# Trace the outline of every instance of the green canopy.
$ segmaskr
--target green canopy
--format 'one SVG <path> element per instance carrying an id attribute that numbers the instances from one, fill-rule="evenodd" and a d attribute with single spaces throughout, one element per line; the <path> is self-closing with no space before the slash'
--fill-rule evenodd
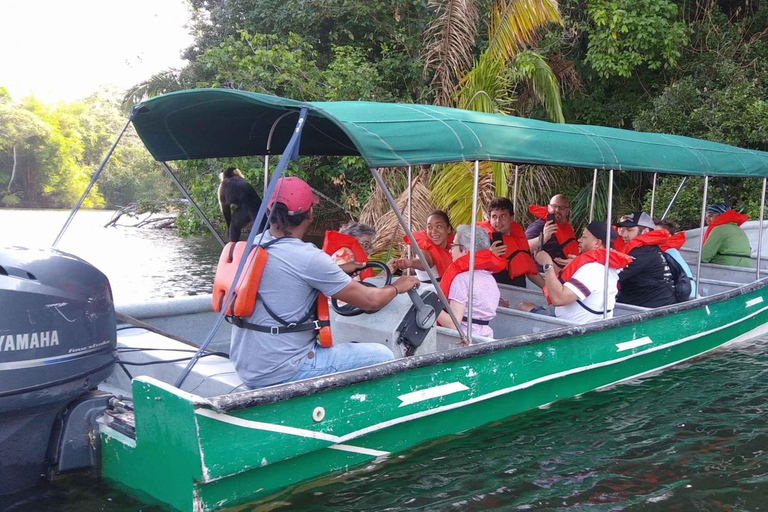
<path id="1" fill-rule="evenodd" d="M 155 159 L 161 161 L 280 154 L 291 136 L 301 107 L 309 108 L 309 116 L 301 138 L 300 154 L 338 156 L 360 155 L 371 168 L 482 160 L 591 168 L 699 175 L 738 176 L 768 176 L 768 153 L 686 137 L 585 125 L 559 124 L 522 118 L 427 105 L 362 102 L 300 102 L 262 94 L 224 89 L 193 89 L 159 96 L 139 104 L 133 122 L 139 135 Z"/>

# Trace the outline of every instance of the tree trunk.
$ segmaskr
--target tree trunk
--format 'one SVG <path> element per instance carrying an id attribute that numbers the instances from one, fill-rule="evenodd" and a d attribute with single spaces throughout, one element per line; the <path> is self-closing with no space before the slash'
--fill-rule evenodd
<path id="1" fill-rule="evenodd" d="M 7 190 L 10 194 L 11 190 L 11 186 L 13 182 L 15 176 L 17 164 L 17 149 L 15 144 L 13 147 L 13 164 L 12 171 Z"/>

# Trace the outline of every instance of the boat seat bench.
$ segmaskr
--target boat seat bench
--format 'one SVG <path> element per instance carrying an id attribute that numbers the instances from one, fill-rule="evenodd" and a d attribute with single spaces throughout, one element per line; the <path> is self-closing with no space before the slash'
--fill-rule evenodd
<path id="1" fill-rule="evenodd" d="M 165 382 L 174 382 L 196 350 L 194 347 L 144 329 L 119 325 L 117 344 L 120 361 L 124 363 L 139 363 L 143 366 L 125 365 L 125 369 L 133 376 L 143 375 L 152 377 Z M 185 390 L 203 397 L 215 396 L 248 389 L 238 377 L 233 364 L 228 358 L 217 355 L 202 356 L 183 384 Z M 123 369 L 116 367 L 113 373 L 105 382 L 104 388 L 117 391 L 121 394 L 131 389 L 130 379 Z M 184 360 L 176 362 L 170 362 L 179 359 Z"/>
<path id="2" fill-rule="evenodd" d="M 538 288 L 534 289 L 526 289 L 509 285 L 500 284 L 499 287 L 501 294 L 501 298 L 507 300 L 510 305 L 510 309 L 516 309 L 519 303 L 525 301 L 533 303 L 539 306 L 546 306 L 547 304 L 542 292 Z M 617 303 L 614 309 L 614 316 L 622 316 L 636 313 L 650 309 L 650 308 L 621 303 Z"/>

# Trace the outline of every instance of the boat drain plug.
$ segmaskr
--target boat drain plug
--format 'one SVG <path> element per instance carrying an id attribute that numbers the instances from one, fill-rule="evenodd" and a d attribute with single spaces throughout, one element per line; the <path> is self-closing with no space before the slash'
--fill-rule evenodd
<path id="1" fill-rule="evenodd" d="M 325 416 L 325 411 L 323 407 L 316 407 L 313 411 L 312 415 L 313 419 L 315 422 L 319 422 L 323 420 Z"/>

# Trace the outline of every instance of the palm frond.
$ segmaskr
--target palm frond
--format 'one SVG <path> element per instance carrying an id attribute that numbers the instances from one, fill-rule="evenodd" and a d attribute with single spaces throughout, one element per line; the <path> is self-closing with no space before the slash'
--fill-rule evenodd
<path id="1" fill-rule="evenodd" d="M 489 39 L 488 52 L 494 57 L 506 62 L 526 47 L 535 44 L 538 28 L 549 22 L 561 24 L 563 23 L 558 7 L 557 0 L 498 0 L 494 6 L 491 15 L 491 21 L 489 25 Z"/>
<path id="2" fill-rule="evenodd" d="M 372 224 L 377 231 L 377 235 L 373 242 L 373 251 L 377 254 L 386 251 L 385 260 L 399 253 L 402 239 L 405 233 L 393 211 L 387 207 L 386 211 L 375 219 Z M 429 213 L 436 208 L 430 200 L 430 192 L 425 183 L 429 178 L 427 173 L 423 172 L 414 177 L 411 188 L 412 231 L 424 229 Z M 407 188 L 394 198 L 399 209 L 407 221 L 407 210 L 408 192 Z"/>
<path id="3" fill-rule="evenodd" d="M 472 209 L 473 182 L 474 176 L 473 163 L 465 162 L 458 162 L 441 166 L 436 172 L 431 182 L 432 191 L 430 196 L 435 205 L 448 213 L 453 225 L 466 224 L 471 221 Z M 503 179 L 508 175 L 507 164 L 486 161 L 480 162 L 478 192 L 478 219 L 481 219 L 488 214 L 485 208 L 496 195 L 506 196 L 506 191 L 502 194 L 497 189 L 497 179 Z"/>
<path id="4" fill-rule="evenodd" d="M 150 97 L 165 93 L 183 89 L 184 87 L 180 80 L 180 73 L 176 68 L 172 68 L 156 73 L 146 80 L 139 83 L 129 88 L 125 94 L 121 103 L 121 110 L 128 112 L 136 104 Z"/>
<path id="5" fill-rule="evenodd" d="M 470 66 L 472 59 L 472 53 L 477 32 L 478 10 L 474 0 L 429 0 L 429 7 L 434 9 L 436 16 L 425 32 L 424 70 L 425 74 L 430 70 L 434 71 L 431 84 L 436 92 L 435 103 L 439 105 L 449 105 L 450 96 L 453 91 L 462 71 Z"/>
<path id="6" fill-rule="evenodd" d="M 516 55 L 509 68 L 510 81 L 515 82 L 523 81 L 528 84 L 536 97 L 543 105 L 550 119 L 556 122 L 564 123 L 558 79 L 543 57 L 539 54 L 530 50 L 525 50 Z"/>
<path id="7" fill-rule="evenodd" d="M 475 60 L 472 69 L 465 74 L 459 84 L 453 99 L 455 104 L 459 108 L 488 113 L 509 113 L 514 103 L 514 99 L 509 93 L 511 84 L 505 71 L 503 62 L 490 56 L 486 51 L 479 58 Z"/>

